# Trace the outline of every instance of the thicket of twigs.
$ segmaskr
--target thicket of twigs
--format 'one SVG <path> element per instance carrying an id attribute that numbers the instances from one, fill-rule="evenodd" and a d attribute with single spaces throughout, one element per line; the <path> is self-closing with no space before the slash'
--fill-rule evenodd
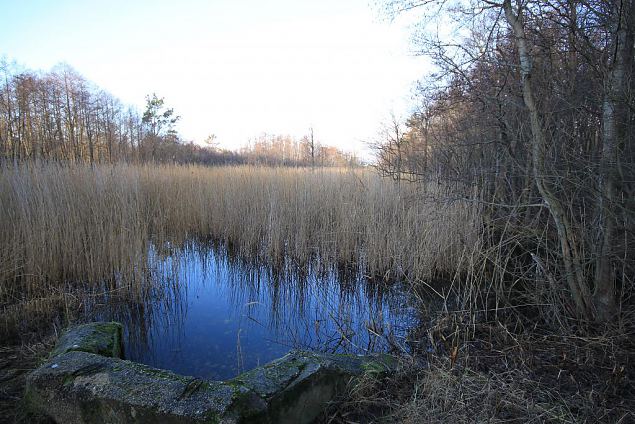
<path id="1" fill-rule="evenodd" d="M 439 181 L 452 190 L 451 197 L 479 204 L 483 243 L 481 256 L 471 269 L 488 275 L 489 285 L 469 296 L 481 296 L 479 309 L 524 304 L 542 305 L 539 318 L 555 327 L 569 328 L 632 318 L 633 291 L 635 280 L 635 118 L 634 47 L 635 33 L 635 1 L 517 1 L 449 2 L 433 0 L 417 2 L 396 0 L 385 2 L 390 13 L 419 13 L 414 47 L 431 58 L 438 71 L 421 84 L 420 109 L 403 123 L 396 119 L 386 126 L 383 138 L 376 143 L 379 171 L 397 181 Z"/>

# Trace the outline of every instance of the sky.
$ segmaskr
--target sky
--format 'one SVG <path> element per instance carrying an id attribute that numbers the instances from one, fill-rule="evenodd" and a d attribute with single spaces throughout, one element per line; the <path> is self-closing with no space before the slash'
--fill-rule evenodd
<path id="1" fill-rule="evenodd" d="M 426 72 L 425 59 L 411 55 L 409 39 L 412 31 L 405 23 L 390 22 L 367 0 L 208 0 L 152 1 L 0 0 L 0 55 L 29 69 L 46 70 L 61 62 L 69 64 L 86 78 L 128 104 L 143 108 L 146 95 L 156 92 L 181 118 L 178 129 L 184 139 L 201 142 L 212 133 L 223 147 L 235 149 L 261 133 L 303 136 L 311 126 L 319 142 L 363 154 L 368 151 L 364 143 L 376 137 L 381 123 L 387 121 L 391 113 L 405 117 L 411 105 L 414 82 Z"/>

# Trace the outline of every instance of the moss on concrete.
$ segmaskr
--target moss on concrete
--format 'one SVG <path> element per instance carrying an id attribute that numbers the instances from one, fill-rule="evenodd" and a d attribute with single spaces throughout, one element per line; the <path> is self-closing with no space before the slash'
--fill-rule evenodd
<path id="1" fill-rule="evenodd" d="M 132 361 L 122 361 L 121 365 L 118 366 L 118 369 L 133 369 L 140 373 L 147 375 L 151 377 L 169 381 L 179 382 L 188 384 L 193 378 L 174 373 L 168 370 L 155 368 L 142 364 Z"/>
<path id="2" fill-rule="evenodd" d="M 366 358 L 361 365 L 363 372 L 366 376 L 375 377 L 380 377 L 386 374 L 395 370 L 397 366 L 397 359 L 389 355 L 382 354 Z"/>
<path id="3" fill-rule="evenodd" d="M 79 351 L 96 354 L 108 357 L 118 358 L 122 358 L 123 354 L 122 339 L 122 325 L 115 322 L 97 323 L 91 323 L 75 326 L 68 329 L 63 333 L 49 357 L 54 357 L 70 351 Z"/>

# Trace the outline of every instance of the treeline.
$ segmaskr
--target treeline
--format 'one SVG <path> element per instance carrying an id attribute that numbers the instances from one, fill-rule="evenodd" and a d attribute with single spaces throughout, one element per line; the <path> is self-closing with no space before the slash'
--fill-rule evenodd
<path id="1" fill-rule="evenodd" d="M 452 188 L 446 197 L 468 202 L 481 211 L 483 232 L 487 245 L 475 267 L 497 302 L 535 305 L 551 322 L 566 323 L 568 318 L 607 322 L 632 310 L 635 273 L 635 81 L 634 77 L 635 1 L 487 1 L 461 4 L 438 1 L 414 2 L 397 0 L 386 2 L 389 13 L 421 13 L 422 30 L 415 36 L 417 49 L 436 63 L 438 71 L 422 84 L 420 108 L 403 122 L 395 118 L 385 128 L 381 140 L 375 145 L 380 171 L 398 181 L 433 181 Z M 456 32 L 447 31 L 440 35 L 425 29 L 445 16 L 456 23 Z M 490 295 L 485 302 L 491 306 L 494 300 Z"/>
<path id="2" fill-rule="evenodd" d="M 46 73 L 20 70 L 4 61 L 1 65 L 2 77 L 0 84 L 0 146 L 2 157 L 13 160 L 36 159 L 55 159 L 77 161 L 115 161 L 133 156 L 141 157 L 147 149 L 143 142 L 144 132 L 141 117 L 137 111 L 124 105 L 112 96 L 91 84 L 68 66 L 60 65 Z"/>
<path id="3" fill-rule="evenodd" d="M 309 129 L 309 134 L 298 139 L 288 135 L 273 135 L 263 134 L 249 141 L 248 145 L 238 151 L 240 155 L 248 164 L 280 165 L 293 166 L 318 166 L 325 167 L 358 166 L 362 163 L 354 153 L 345 152 L 332 146 L 328 146 L 316 141 L 313 135 L 313 129 Z"/>
<path id="4" fill-rule="evenodd" d="M 0 62 L 0 158 L 6 161 L 41 160 L 57 160 L 88 163 L 107 163 L 122 162 L 192 163 L 209 165 L 220 164 L 253 164 L 299 166 L 332 166 L 357 165 L 358 161 L 354 156 L 315 141 L 312 135 L 299 140 L 286 136 L 263 135 L 254 140 L 246 147 L 237 152 L 217 148 L 212 145 L 203 146 L 183 140 L 174 127 L 179 118 L 165 103 L 163 99 L 153 95 L 147 97 L 145 110 L 141 112 L 133 107 L 124 105 L 116 98 L 88 81 L 68 65 L 58 65 L 48 72 L 24 70 L 5 61 Z"/>

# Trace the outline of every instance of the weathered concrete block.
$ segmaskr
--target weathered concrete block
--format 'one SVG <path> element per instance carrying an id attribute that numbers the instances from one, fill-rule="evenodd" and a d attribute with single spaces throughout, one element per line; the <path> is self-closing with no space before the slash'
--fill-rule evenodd
<path id="1" fill-rule="evenodd" d="M 237 422 L 243 410 L 260 411 L 266 407 L 256 394 L 245 389 L 220 382 L 208 382 L 149 367 L 133 362 L 77 351 L 71 351 L 53 358 L 29 375 L 27 382 L 27 401 L 37 411 L 52 418 L 59 423 L 196 423 Z"/>
<path id="2" fill-rule="evenodd" d="M 81 330 L 70 329 L 53 352 L 62 352 L 51 356 L 47 362 L 30 374 L 27 380 L 27 400 L 34 410 L 50 417 L 59 423 L 303 423 L 310 423 L 320 414 L 327 402 L 343 391 L 351 380 L 366 372 L 389 372 L 395 365 L 395 359 L 388 355 L 363 356 L 322 354 L 294 351 L 273 362 L 245 373 L 225 382 L 213 382 L 180 375 L 118 358 L 109 347 L 101 343 L 94 343 L 95 327 L 90 331 L 83 325 Z M 107 352 L 109 356 L 88 352 L 75 346 L 101 347 L 95 352 Z M 91 343 L 78 336 L 83 334 Z M 103 329 L 96 333 L 109 333 Z"/>
<path id="3" fill-rule="evenodd" d="M 94 322 L 68 328 L 64 331 L 50 355 L 52 357 L 71 351 L 79 351 L 97 354 L 108 357 L 123 358 L 122 335 L 122 324 L 115 322 Z"/>
<path id="4" fill-rule="evenodd" d="M 368 371 L 377 372 L 388 372 L 396 367 L 396 361 L 391 355 L 373 355 L 365 356 L 317 353 L 298 351 L 293 351 L 280 359 L 242 374 L 227 383 L 237 384 L 258 394 L 268 404 L 264 415 L 266 420 L 260 422 L 279 423 L 310 423 L 322 412 L 327 403 L 343 392 L 351 381 Z"/>

